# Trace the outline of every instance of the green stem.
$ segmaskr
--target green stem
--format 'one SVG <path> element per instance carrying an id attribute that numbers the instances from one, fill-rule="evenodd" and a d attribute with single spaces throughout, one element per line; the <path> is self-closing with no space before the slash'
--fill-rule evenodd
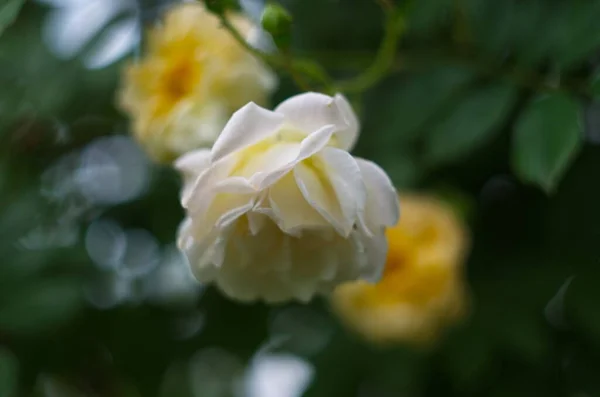
<path id="1" fill-rule="evenodd" d="M 300 89 L 307 91 L 311 90 L 310 84 L 307 82 L 316 79 L 325 87 L 326 91 L 332 91 L 332 87 L 331 80 L 324 70 L 319 65 L 312 61 L 301 60 L 299 61 L 293 59 L 290 53 L 286 53 L 281 55 L 269 54 L 265 53 L 250 45 L 236 28 L 225 15 L 218 15 L 222 25 L 232 36 L 232 37 L 250 53 L 274 69 L 286 70 Z"/>
<path id="2" fill-rule="evenodd" d="M 433 49 L 424 51 L 405 49 L 394 61 L 390 71 L 394 73 L 426 69 L 436 65 L 449 65 L 467 68 L 482 76 L 507 79 L 517 86 L 538 91 L 561 91 L 586 97 L 591 95 L 589 85 L 586 79 L 563 78 L 559 84 L 552 84 L 547 82 L 544 76 L 534 69 L 529 69 L 507 64 L 502 65 L 492 59 L 487 59 L 472 53 L 468 55 L 440 49 Z M 368 52 L 312 53 L 315 58 L 329 69 L 343 71 L 359 70 L 368 67 L 372 54 Z"/>
<path id="3" fill-rule="evenodd" d="M 233 38 L 249 52 L 253 55 L 272 67 L 284 67 L 283 63 L 279 57 L 269 54 L 265 53 L 250 45 L 247 41 L 237 29 L 229 20 L 226 16 L 222 14 L 218 16 L 223 27 L 231 34 Z"/>
<path id="4" fill-rule="evenodd" d="M 387 13 L 387 20 L 385 26 L 385 34 L 374 60 L 369 67 L 360 74 L 354 78 L 346 81 L 339 82 L 337 86 L 340 91 L 351 93 L 359 93 L 364 91 L 376 84 L 385 77 L 393 65 L 398 42 L 401 35 L 405 29 L 405 25 L 403 15 L 392 10 Z"/>

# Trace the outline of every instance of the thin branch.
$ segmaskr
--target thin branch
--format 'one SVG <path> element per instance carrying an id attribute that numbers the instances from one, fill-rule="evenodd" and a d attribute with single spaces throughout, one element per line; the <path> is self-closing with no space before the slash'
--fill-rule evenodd
<path id="1" fill-rule="evenodd" d="M 278 57 L 263 52 L 249 44 L 247 41 L 238 30 L 230 21 L 225 15 L 219 15 L 219 18 L 222 25 L 232 36 L 233 38 L 249 52 L 256 57 L 273 67 L 281 67 L 284 65 L 280 61 Z"/>
<path id="2" fill-rule="evenodd" d="M 388 13 L 385 29 L 385 34 L 374 60 L 369 67 L 360 74 L 354 78 L 337 84 L 338 88 L 344 92 L 361 92 L 373 86 L 385 77 L 388 71 L 393 66 L 397 46 L 400 37 L 405 28 L 404 19 L 398 16 L 393 12 Z"/>

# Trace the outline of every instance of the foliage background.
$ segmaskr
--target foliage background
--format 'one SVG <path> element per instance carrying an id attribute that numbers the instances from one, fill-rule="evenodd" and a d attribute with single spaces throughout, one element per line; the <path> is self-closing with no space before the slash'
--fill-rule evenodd
<path id="1" fill-rule="evenodd" d="M 270 341 L 272 351 L 293 353 L 314 364 L 314 377 L 305 396 L 600 396 L 600 292 L 599 286 L 600 192 L 597 175 L 600 168 L 600 87 L 594 82 L 600 66 L 600 1 L 516 0 L 416 0 L 407 15 L 407 26 L 391 74 L 366 93 L 351 98 L 359 108 L 364 127 L 356 153 L 382 164 L 400 189 L 422 189 L 441 195 L 462 209 L 472 231 L 472 252 L 467 265 L 473 304 L 470 319 L 453 329 L 429 352 L 406 346 L 384 351 L 368 346 L 341 327 L 321 299 L 307 306 L 242 305 L 226 300 L 213 288 L 196 288 L 173 264 L 173 239 L 182 214 L 178 201 L 179 177 L 169 168 L 152 165 L 127 137 L 127 120 L 113 106 L 123 60 L 90 70 L 89 57 L 108 30 L 122 24 L 151 23 L 169 4 L 157 0 L 136 2 L 115 12 L 91 40 L 70 58 L 51 50 L 45 23 L 61 1 L 26 2 L 19 13 L 20 0 L 6 0 L 0 6 L 0 72 L 0 254 L 0 396 L 228 396 L 255 353 Z M 382 37 L 382 12 L 374 0 L 287 0 L 282 2 L 294 17 L 293 51 L 321 62 L 337 78 L 349 77 L 367 67 Z M 283 76 L 274 104 L 299 91 Z M 95 13 L 79 14 L 84 22 Z M 118 261 L 128 273 L 116 271 Z"/>

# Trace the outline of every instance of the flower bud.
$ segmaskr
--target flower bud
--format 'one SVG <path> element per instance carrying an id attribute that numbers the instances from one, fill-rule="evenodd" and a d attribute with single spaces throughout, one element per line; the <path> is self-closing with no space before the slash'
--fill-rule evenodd
<path id="1" fill-rule="evenodd" d="M 288 47 L 291 41 L 291 33 L 292 17 L 284 8 L 277 4 L 268 3 L 265 8 L 261 18 L 261 23 L 264 30 L 268 32 L 272 36 L 274 41 L 278 48 L 284 49 Z"/>

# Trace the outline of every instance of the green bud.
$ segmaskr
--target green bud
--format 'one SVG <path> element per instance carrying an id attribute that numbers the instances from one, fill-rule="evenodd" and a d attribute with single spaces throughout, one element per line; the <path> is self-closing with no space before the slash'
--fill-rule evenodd
<path id="1" fill-rule="evenodd" d="M 275 43 L 278 48 L 287 48 L 291 41 L 291 33 L 292 17 L 280 4 L 270 3 L 266 5 L 261 18 L 261 23 L 264 30 L 271 34 Z"/>

